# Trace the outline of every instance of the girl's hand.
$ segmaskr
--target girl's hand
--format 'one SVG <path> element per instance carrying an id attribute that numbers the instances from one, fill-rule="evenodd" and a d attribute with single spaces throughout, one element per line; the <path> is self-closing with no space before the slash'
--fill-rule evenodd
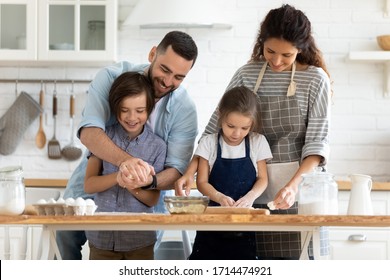
<path id="1" fill-rule="evenodd" d="M 175 195 L 180 196 L 186 196 L 190 195 L 190 193 L 191 189 L 194 184 L 194 176 L 192 175 L 187 175 L 185 174 L 177 180 L 174 185 L 175 189 Z"/>
<path id="2" fill-rule="evenodd" d="M 215 195 L 214 201 L 220 204 L 220 206 L 230 207 L 234 206 L 235 201 L 230 197 L 223 194 L 219 192 L 218 191 Z"/>
<path id="3" fill-rule="evenodd" d="M 257 197 L 255 193 L 253 191 L 249 191 L 246 195 L 242 197 L 234 203 L 233 207 L 241 207 L 248 208 L 252 207 L 252 206 L 254 202 Z"/>

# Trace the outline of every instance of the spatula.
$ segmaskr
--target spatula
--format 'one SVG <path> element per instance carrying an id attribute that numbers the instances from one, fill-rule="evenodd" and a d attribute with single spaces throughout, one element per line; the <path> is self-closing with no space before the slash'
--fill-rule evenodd
<path id="1" fill-rule="evenodd" d="M 51 159 L 57 159 L 61 158 L 61 150 L 59 141 L 56 138 L 56 128 L 57 108 L 57 94 L 56 89 L 54 89 L 53 94 L 53 125 L 54 131 L 52 139 L 48 142 L 48 157 Z"/>
<path id="2" fill-rule="evenodd" d="M 45 133 L 43 129 L 43 113 L 40 113 L 39 124 L 39 128 L 36 137 L 36 146 L 41 149 L 45 146 L 46 142 L 46 137 Z M 44 94 L 43 87 L 40 91 L 39 100 L 40 105 L 43 110 L 44 100 Z"/>

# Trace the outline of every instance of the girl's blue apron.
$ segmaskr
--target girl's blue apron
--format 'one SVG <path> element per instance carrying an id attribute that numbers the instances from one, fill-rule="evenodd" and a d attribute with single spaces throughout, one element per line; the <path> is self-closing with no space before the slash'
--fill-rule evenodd
<path id="1" fill-rule="evenodd" d="M 224 259 L 228 260 L 237 259 L 256 259 L 256 241 L 254 232 L 239 232 L 217 231 L 197 231 L 192 253 L 188 259 L 215 259 L 219 260 Z M 245 139 L 245 157 L 241 158 L 231 159 L 221 158 L 222 153 L 219 141 L 221 136 L 219 133 L 217 143 L 217 156 L 209 177 L 209 183 L 218 191 L 232 198 L 236 201 L 251 190 L 257 178 L 255 168 L 250 157 L 250 152 L 249 135 Z M 215 206 L 220 205 L 213 201 L 210 201 L 209 206 Z"/>

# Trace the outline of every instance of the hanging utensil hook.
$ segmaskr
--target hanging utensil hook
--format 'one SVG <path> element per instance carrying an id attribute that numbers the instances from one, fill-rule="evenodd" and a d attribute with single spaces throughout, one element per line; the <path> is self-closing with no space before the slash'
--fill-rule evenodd
<path id="1" fill-rule="evenodd" d="M 16 78 L 15 83 L 15 95 L 17 98 L 18 92 L 18 81 Z"/>

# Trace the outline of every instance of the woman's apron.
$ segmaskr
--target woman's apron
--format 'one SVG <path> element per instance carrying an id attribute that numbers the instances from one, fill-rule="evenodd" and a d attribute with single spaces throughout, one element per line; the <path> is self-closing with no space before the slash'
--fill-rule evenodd
<path id="1" fill-rule="evenodd" d="M 192 253 L 188 259 L 216 259 L 220 260 L 249 259 L 256 259 L 256 249 L 255 232 L 206 231 L 197 231 Z M 232 198 L 236 201 L 250 191 L 256 181 L 256 171 L 250 156 L 250 151 L 249 136 L 245 137 L 245 152 L 246 154 L 244 158 L 229 159 L 220 157 L 222 153 L 219 141 L 221 137 L 219 133 L 217 143 L 217 156 L 209 177 L 209 183 L 218 191 Z M 220 205 L 213 201 L 210 201 L 209 205 L 213 206 Z"/>
<path id="2" fill-rule="evenodd" d="M 291 81 L 285 96 L 265 96 L 257 93 L 267 67 L 267 63 L 264 63 L 259 75 L 253 92 L 260 97 L 260 112 L 262 112 L 262 132 L 266 137 L 270 145 L 273 156 L 272 163 L 267 164 L 268 180 L 268 185 L 265 191 L 255 202 L 255 208 L 268 208 L 266 204 L 274 199 L 278 191 L 287 184 L 298 170 L 302 149 L 304 142 L 296 147 L 289 145 L 292 138 L 303 139 L 306 132 L 306 125 L 301 113 L 295 93 L 296 89 L 296 85 L 293 79 L 296 67 L 295 62 L 292 66 Z M 298 259 L 301 253 L 301 241 L 300 232 L 256 232 L 256 239 L 257 255 L 259 259 Z M 298 214 L 297 202 L 291 208 L 284 210 L 276 210 L 270 212 L 273 214 Z M 280 108 L 287 108 L 281 112 Z M 267 113 L 266 117 L 263 112 Z"/>

